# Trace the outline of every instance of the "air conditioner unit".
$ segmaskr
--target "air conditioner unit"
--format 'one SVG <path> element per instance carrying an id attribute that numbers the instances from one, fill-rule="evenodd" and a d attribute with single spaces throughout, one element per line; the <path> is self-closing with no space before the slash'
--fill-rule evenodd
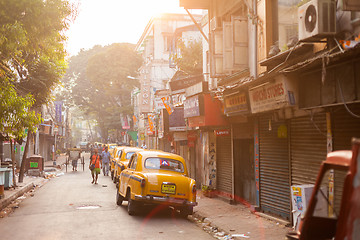
<path id="1" fill-rule="evenodd" d="M 332 36 L 336 34 L 336 4 L 334 0 L 312 0 L 307 3 L 303 5 L 298 8 L 299 28 L 299 41 L 310 41 L 315 42 L 320 40 L 324 38 Z"/>
<path id="2" fill-rule="evenodd" d="M 210 22 L 210 30 L 213 31 L 218 30 L 216 29 L 222 28 L 222 21 L 221 17 L 215 17 L 211 19 Z"/>
<path id="3" fill-rule="evenodd" d="M 360 11 L 360 1 L 358 0 L 342 0 L 341 2 L 340 0 L 340 5 L 342 10 L 345 11 Z"/>

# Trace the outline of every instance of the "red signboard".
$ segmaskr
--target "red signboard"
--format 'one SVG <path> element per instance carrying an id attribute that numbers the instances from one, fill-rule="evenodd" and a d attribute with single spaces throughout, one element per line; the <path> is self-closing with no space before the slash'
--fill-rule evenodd
<path id="1" fill-rule="evenodd" d="M 224 129 L 222 130 L 214 130 L 216 136 L 229 136 L 230 135 L 230 131 L 228 129 Z"/>

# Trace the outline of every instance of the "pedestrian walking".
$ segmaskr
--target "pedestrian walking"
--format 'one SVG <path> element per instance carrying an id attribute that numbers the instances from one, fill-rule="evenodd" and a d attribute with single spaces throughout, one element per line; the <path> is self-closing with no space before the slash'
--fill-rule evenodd
<path id="1" fill-rule="evenodd" d="M 103 171 L 104 176 L 108 176 L 109 170 L 110 157 L 110 153 L 108 151 L 108 147 L 105 147 L 105 149 L 103 153 L 102 151 L 101 157 L 102 161 L 102 165 Z"/>
<path id="2" fill-rule="evenodd" d="M 100 171 L 102 164 L 102 162 L 99 154 L 98 153 L 98 149 L 94 149 L 94 153 L 90 158 L 90 167 L 89 167 L 91 171 L 92 177 L 92 184 L 97 184 L 98 176 L 99 173 L 100 175 Z"/>
<path id="3" fill-rule="evenodd" d="M 73 148 L 68 150 L 68 156 L 70 161 L 71 159 L 72 165 L 72 169 L 73 171 L 77 171 L 77 169 L 78 159 L 81 158 L 81 149 L 77 148 L 76 147 L 75 145 Z"/>

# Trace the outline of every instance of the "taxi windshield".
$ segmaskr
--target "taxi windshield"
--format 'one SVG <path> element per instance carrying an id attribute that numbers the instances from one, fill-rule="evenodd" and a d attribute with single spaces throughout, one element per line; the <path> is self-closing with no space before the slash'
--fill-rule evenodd
<path id="1" fill-rule="evenodd" d="M 168 170 L 177 172 L 182 173 L 184 172 L 184 165 L 179 161 L 174 159 L 164 158 L 152 157 L 154 158 L 147 158 L 145 161 L 145 168 L 149 169 L 162 170 Z"/>

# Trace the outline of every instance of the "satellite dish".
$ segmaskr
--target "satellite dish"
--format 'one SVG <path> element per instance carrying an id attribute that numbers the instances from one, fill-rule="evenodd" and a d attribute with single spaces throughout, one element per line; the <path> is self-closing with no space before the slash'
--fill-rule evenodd
<path id="1" fill-rule="evenodd" d="M 307 32 L 311 32 L 315 29 L 317 21 L 317 14 L 316 9 L 314 5 L 309 5 L 307 9 L 306 8 L 305 21 L 305 28 Z"/>

